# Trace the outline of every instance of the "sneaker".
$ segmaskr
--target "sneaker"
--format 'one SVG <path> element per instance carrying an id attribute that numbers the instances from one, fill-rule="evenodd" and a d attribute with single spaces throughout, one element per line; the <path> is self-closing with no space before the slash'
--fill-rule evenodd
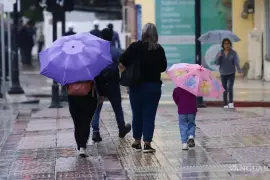
<path id="1" fill-rule="evenodd" d="M 183 143 L 182 146 L 182 150 L 188 150 L 189 148 L 188 149 L 188 144 L 187 143 Z"/>
<path id="2" fill-rule="evenodd" d="M 138 152 L 142 150 L 141 144 L 140 143 L 138 144 L 133 143 L 132 146 L 133 149 Z"/>
<path id="3" fill-rule="evenodd" d="M 194 138 L 190 138 L 188 141 L 188 143 L 187 143 L 190 148 L 195 147 L 195 143 Z"/>
<path id="4" fill-rule="evenodd" d="M 102 140 L 102 139 L 99 132 L 93 132 L 92 136 L 92 140 L 95 142 L 101 142 Z"/>
<path id="5" fill-rule="evenodd" d="M 150 146 L 152 145 L 145 144 L 144 147 L 143 152 L 145 153 L 149 153 L 156 152 L 156 150 L 155 149 Z"/>
<path id="6" fill-rule="evenodd" d="M 224 109 L 228 109 L 229 107 L 230 106 L 226 105 L 225 104 Z"/>
<path id="7" fill-rule="evenodd" d="M 228 108 L 233 109 L 234 109 L 234 103 L 229 103 Z"/>
<path id="8" fill-rule="evenodd" d="M 128 123 L 126 124 L 124 129 L 119 131 L 119 136 L 120 138 L 124 138 L 131 130 L 131 124 Z"/>
<path id="9" fill-rule="evenodd" d="M 87 152 L 85 148 L 80 148 L 79 151 L 79 155 L 82 157 L 88 157 Z"/>

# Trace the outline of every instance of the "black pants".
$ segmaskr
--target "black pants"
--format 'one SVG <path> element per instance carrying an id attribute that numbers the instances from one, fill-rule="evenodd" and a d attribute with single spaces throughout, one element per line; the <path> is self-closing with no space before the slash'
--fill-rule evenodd
<path id="1" fill-rule="evenodd" d="M 23 47 L 19 50 L 21 50 L 22 63 L 28 65 L 32 65 L 32 47 L 30 46 L 26 46 L 24 47 Z"/>
<path id="2" fill-rule="evenodd" d="M 98 101 L 96 93 L 93 97 L 92 92 L 91 92 L 86 96 L 68 96 L 69 108 L 70 113 L 74 122 L 75 129 L 74 133 L 77 146 L 78 149 L 82 148 L 86 148 L 90 133 L 90 128 L 91 121 L 97 107 Z"/>
<path id="3" fill-rule="evenodd" d="M 39 54 L 42 50 L 44 45 L 44 42 L 39 41 L 38 44 L 38 52 Z"/>
<path id="4" fill-rule="evenodd" d="M 233 89 L 235 78 L 235 73 L 227 75 L 221 75 L 221 79 L 223 87 L 225 90 L 223 94 L 224 105 L 228 105 L 227 93 L 228 94 L 229 92 L 229 103 L 233 103 Z"/>

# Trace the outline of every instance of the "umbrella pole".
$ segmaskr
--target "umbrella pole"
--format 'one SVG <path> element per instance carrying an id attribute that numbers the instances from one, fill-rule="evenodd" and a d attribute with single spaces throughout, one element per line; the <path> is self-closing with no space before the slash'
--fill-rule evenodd
<path id="1" fill-rule="evenodd" d="M 53 81 L 52 88 L 52 96 L 50 108 L 62 108 L 62 107 L 60 103 L 59 86 L 57 82 L 55 81 Z M 55 13 L 56 9 L 57 8 L 53 8 L 52 16 L 53 14 L 52 21 L 53 36 L 53 40 L 54 42 L 57 38 L 57 22 L 56 11 Z M 52 2 L 56 3 L 53 0 Z M 56 4 L 55 5 L 54 7 L 56 7 Z"/>
<path id="2" fill-rule="evenodd" d="M 195 41 L 196 59 L 196 63 L 200 65 L 202 64 L 201 61 L 201 42 L 198 40 L 201 35 L 201 0 L 195 0 Z M 197 104 L 198 108 L 205 108 L 206 106 L 206 104 L 204 102 L 203 97 L 197 97 Z"/>

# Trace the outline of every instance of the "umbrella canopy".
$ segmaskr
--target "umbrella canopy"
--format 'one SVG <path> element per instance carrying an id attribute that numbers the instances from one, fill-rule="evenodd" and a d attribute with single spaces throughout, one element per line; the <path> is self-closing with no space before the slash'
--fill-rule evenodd
<path id="1" fill-rule="evenodd" d="M 226 38 L 230 39 L 231 42 L 236 42 L 240 41 L 240 39 L 237 35 L 232 32 L 228 30 L 213 30 L 215 31 L 210 31 L 206 33 L 202 34 L 198 40 L 202 42 L 203 43 L 216 44 L 220 43 Z"/>
<path id="2" fill-rule="evenodd" d="M 54 80 L 62 85 L 70 84 L 75 82 L 91 80 L 94 80 L 96 76 L 98 76 L 102 70 L 112 63 L 112 59 L 110 51 L 110 42 L 106 41 L 88 33 L 80 33 L 74 35 L 68 36 L 64 36 L 53 42 L 50 47 L 42 51 L 39 55 L 40 64 L 41 64 L 40 70 L 40 74 L 45 76 Z"/>
<path id="3" fill-rule="evenodd" d="M 177 87 L 180 87 L 197 96 L 215 97 L 218 98 L 224 91 L 224 89 L 222 85 L 212 74 L 210 70 L 206 69 L 200 65 L 194 64 L 178 63 L 180 64 L 174 64 L 167 72 L 167 73 Z"/>

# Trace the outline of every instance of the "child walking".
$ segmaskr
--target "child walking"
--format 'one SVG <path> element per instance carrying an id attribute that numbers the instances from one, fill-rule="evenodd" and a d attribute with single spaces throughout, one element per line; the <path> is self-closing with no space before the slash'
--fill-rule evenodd
<path id="1" fill-rule="evenodd" d="M 196 126 L 195 121 L 197 110 L 197 105 L 196 96 L 185 90 L 179 87 L 175 87 L 173 94 L 173 97 L 174 101 L 178 107 L 179 120 L 179 124 L 180 132 L 182 143 L 182 148 L 183 150 L 187 150 L 192 147 L 195 147 L 195 142 L 194 140 L 195 136 L 195 132 Z"/>

